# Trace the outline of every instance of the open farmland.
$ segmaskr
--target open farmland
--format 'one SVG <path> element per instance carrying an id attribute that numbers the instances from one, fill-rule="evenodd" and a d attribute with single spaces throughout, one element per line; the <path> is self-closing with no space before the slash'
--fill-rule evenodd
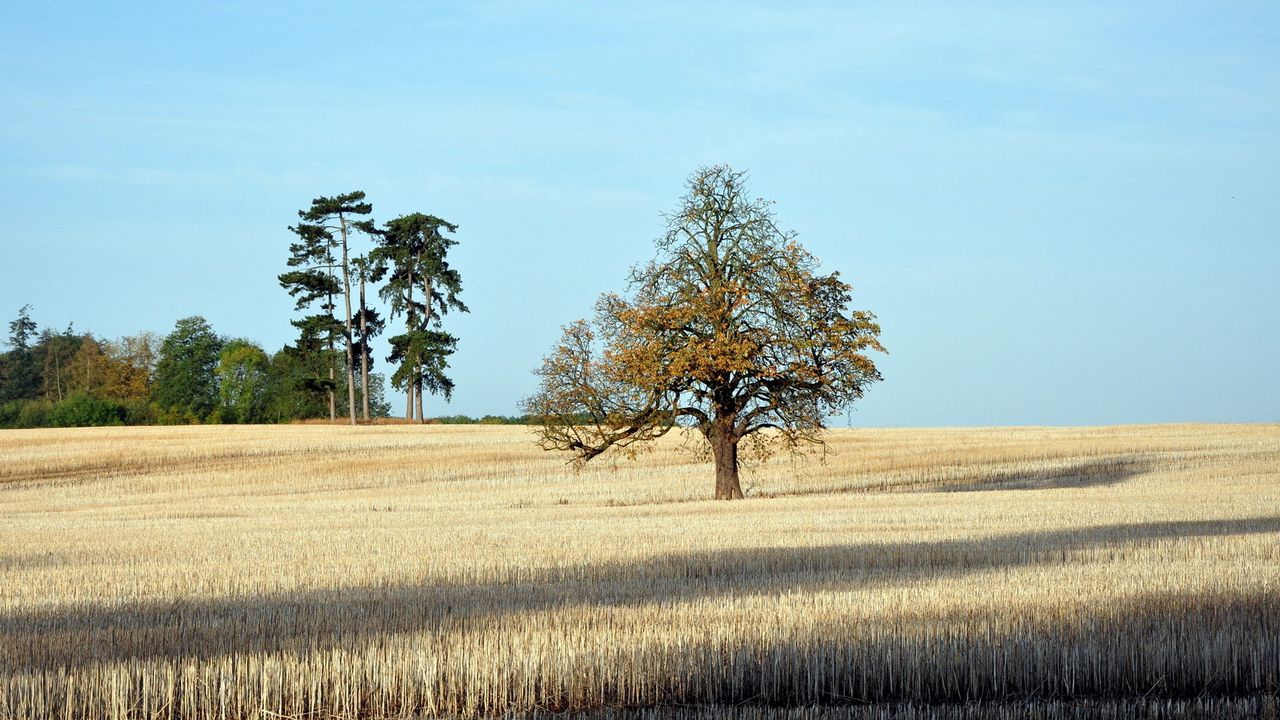
<path id="1" fill-rule="evenodd" d="M 635 461 L 599 461 L 578 472 L 535 448 L 528 430 L 470 426 L 377 426 L 175 427 L 0 432 L 0 718 L 360 718 L 657 708 L 646 717 L 717 716 L 731 704 L 752 717 L 827 717 L 834 707 L 872 717 L 1018 717 L 1032 704 L 1046 716 L 1275 715 L 1280 684 L 1280 426 L 1178 426 L 1063 429 L 865 430 L 833 432 L 827 457 L 779 458 L 743 474 L 746 502 L 711 502 L 712 470 L 681 453 L 674 437 Z"/>

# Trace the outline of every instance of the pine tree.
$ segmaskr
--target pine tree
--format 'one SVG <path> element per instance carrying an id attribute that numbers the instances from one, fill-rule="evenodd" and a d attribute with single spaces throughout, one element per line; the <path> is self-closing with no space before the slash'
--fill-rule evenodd
<path id="1" fill-rule="evenodd" d="M 310 331 L 326 331 L 327 346 L 332 356 L 337 335 L 343 336 L 346 353 L 345 371 L 347 376 L 348 406 L 351 424 L 356 423 L 354 385 L 351 380 L 354 369 L 354 353 L 350 245 L 353 233 L 378 234 L 372 220 L 357 220 L 353 216 L 369 215 L 372 211 L 372 205 L 364 201 L 365 193 L 356 191 L 334 197 L 320 197 L 313 200 L 311 207 L 298 213 L 302 221 L 289 229 L 298 236 L 298 241 L 291 244 L 288 265 L 297 269 L 279 275 L 279 281 L 297 300 L 297 309 L 301 310 L 320 300 L 323 313 L 303 318 Z M 344 299 L 344 315 L 340 326 L 334 314 L 338 294 Z M 332 387 L 329 392 L 330 420 L 337 419 Z M 328 377 L 333 387 L 338 386 L 332 367 Z"/>
<path id="2" fill-rule="evenodd" d="M 451 399 L 454 384 L 447 376 L 448 358 L 456 349 L 458 339 L 441 329 L 443 316 L 451 309 L 463 312 L 470 311 L 458 297 L 462 289 L 460 274 L 447 262 L 447 251 L 458 243 L 444 234 L 457 232 L 457 226 L 436 216 L 414 213 L 387 222 L 378 239 L 379 245 L 370 256 L 378 268 L 377 278 L 388 277 L 379 294 L 391 304 L 391 316 L 405 315 L 405 332 L 390 338 L 391 352 L 387 361 L 400 365 L 392 376 L 392 385 L 406 392 L 406 418 L 424 423 L 423 392 L 428 391 Z"/>
<path id="3" fill-rule="evenodd" d="M 11 349 L 0 358 L 0 401 L 34 399 L 38 397 L 42 383 L 41 368 L 30 342 L 37 337 L 37 325 L 30 317 L 31 305 L 24 305 L 19 311 L 17 318 L 9 323 L 9 344 Z"/>

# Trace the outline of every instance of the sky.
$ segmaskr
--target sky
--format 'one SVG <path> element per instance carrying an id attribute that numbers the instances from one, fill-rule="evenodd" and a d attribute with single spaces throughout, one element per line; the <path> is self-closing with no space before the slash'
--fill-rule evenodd
<path id="1" fill-rule="evenodd" d="M 453 402 L 428 397 L 427 414 L 512 414 L 537 383 L 532 373 L 566 324 L 588 314 L 598 293 L 623 290 L 628 267 L 646 261 L 695 168 L 722 162 L 749 173 L 750 193 L 773 200 L 778 223 L 854 287 L 854 307 L 876 313 L 889 354 L 877 358 L 883 377 L 849 415 L 856 426 L 1031 425 L 1280 421 L 1280 5 L 1274 2 L 726 3 L 411 2 L 407 3 L 76 3 L 7 1 L 0 28 L 0 191 L 5 201 L 0 318 L 8 322 L 28 302 L 38 324 L 111 338 L 146 330 L 165 334 L 181 316 L 204 315 L 220 334 L 258 341 L 270 352 L 295 339 L 293 302 L 278 285 L 297 212 L 317 196 L 365 190 L 379 222 L 420 210 L 459 224 L 450 260 L 462 275 L 469 314 L 449 314 L 444 327 L 459 337 Z"/>

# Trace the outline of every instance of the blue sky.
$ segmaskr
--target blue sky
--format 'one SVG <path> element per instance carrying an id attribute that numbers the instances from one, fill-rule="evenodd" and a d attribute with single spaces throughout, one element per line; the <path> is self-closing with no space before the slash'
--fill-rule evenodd
<path id="1" fill-rule="evenodd" d="M 278 285 L 296 212 L 316 196 L 364 189 L 379 221 L 419 210 L 460 224 L 454 256 L 472 313 L 447 319 L 459 339 L 454 403 L 428 400 L 428 413 L 509 414 L 535 384 L 531 372 L 565 323 L 587 314 L 597 293 L 621 289 L 628 266 L 646 260 L 691 171 L 721 162 L 750 172 L 753 193 L 775 200 L 780 223 L 855 287 L 856 306 L 878 313 L 890 355 L 880 360 L 884 378 L 853 411 L 856 425 L 973 425 L 1280 420 L 1280 4 L 1254 3 L 829 3 L 582 4 L 547 2 L 352 4 L 8 2 L 0 30 L 0 190 L 6 199 L 0 313 L 6 321 L 28 302 L 38 323 L 111 337 L 148 330 L 166 333 L 179 317 L 201 313 L 221 334 L 253 338 L 271 351 L 292 340 L 292 303 Z"/>

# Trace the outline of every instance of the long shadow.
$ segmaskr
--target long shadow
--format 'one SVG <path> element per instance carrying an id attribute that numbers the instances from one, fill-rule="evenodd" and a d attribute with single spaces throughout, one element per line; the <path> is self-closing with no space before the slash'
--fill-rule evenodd
<path id="1" fill-rule="evenodd" d="M 1163 539 L 1280 533 L 1280 515 L 1244 519 L 1184 521 L 1105 525 L 968 540 L 726 550 L 665 554 L 641 562 L 513 571 L 509 576 L 485 582 L 351 587 L 212 600 L 131 603 L 123 606 L 96 604 L 50 610 L 0 614 L 0 670 L 26 671 L 132 659 L 204 658 L 228 654 L 284 651 L 305 652 L 351 646 L 370 639 L 415 631 L 426 631 L 523 612 L 575 606 L 624 607 L 650 603 L 674 603 L 723 596 L 788 593 L 800 589 L 904 585 L 1004 567 L 1060 564 L 1074 552 Z"/>
<path id="2" fill-rule="evenodd" d="M 1156 466 L 1150 459 L 1141 457 L 1120 456 L 1110 458 L 1074 463 L 1061 467 L 1021 472 L 1003 472 L 984 474 L 981 479 L 969 482 L 947 483 L 936 490 L 943 492 L 966 492 L 1000 490 L 1057 489 L 1112 486 L 1149 472 Z"/>
<path id="3" fill-rule="evenodd" d="M 1147 456 L 1117 455 L 1094 460 L 1073 462 L 1062 466 L 1023 471 L 974 471 L 969 465 L 961 468 L 968 473 L 957 478 L 927 479 L 909 482 L 889 482 L 867 485 L 863 479 L 834 489 L 829 486 L 791 489 L 778 492 L 765 490 L 757 494 L 765 498 L 807 496 L 839 492 L 862 493 L 893 492 L 976 492 L 989 491 L 1080 488 L 1112 486 L 1153 471 L 1158 466 Z"/>

